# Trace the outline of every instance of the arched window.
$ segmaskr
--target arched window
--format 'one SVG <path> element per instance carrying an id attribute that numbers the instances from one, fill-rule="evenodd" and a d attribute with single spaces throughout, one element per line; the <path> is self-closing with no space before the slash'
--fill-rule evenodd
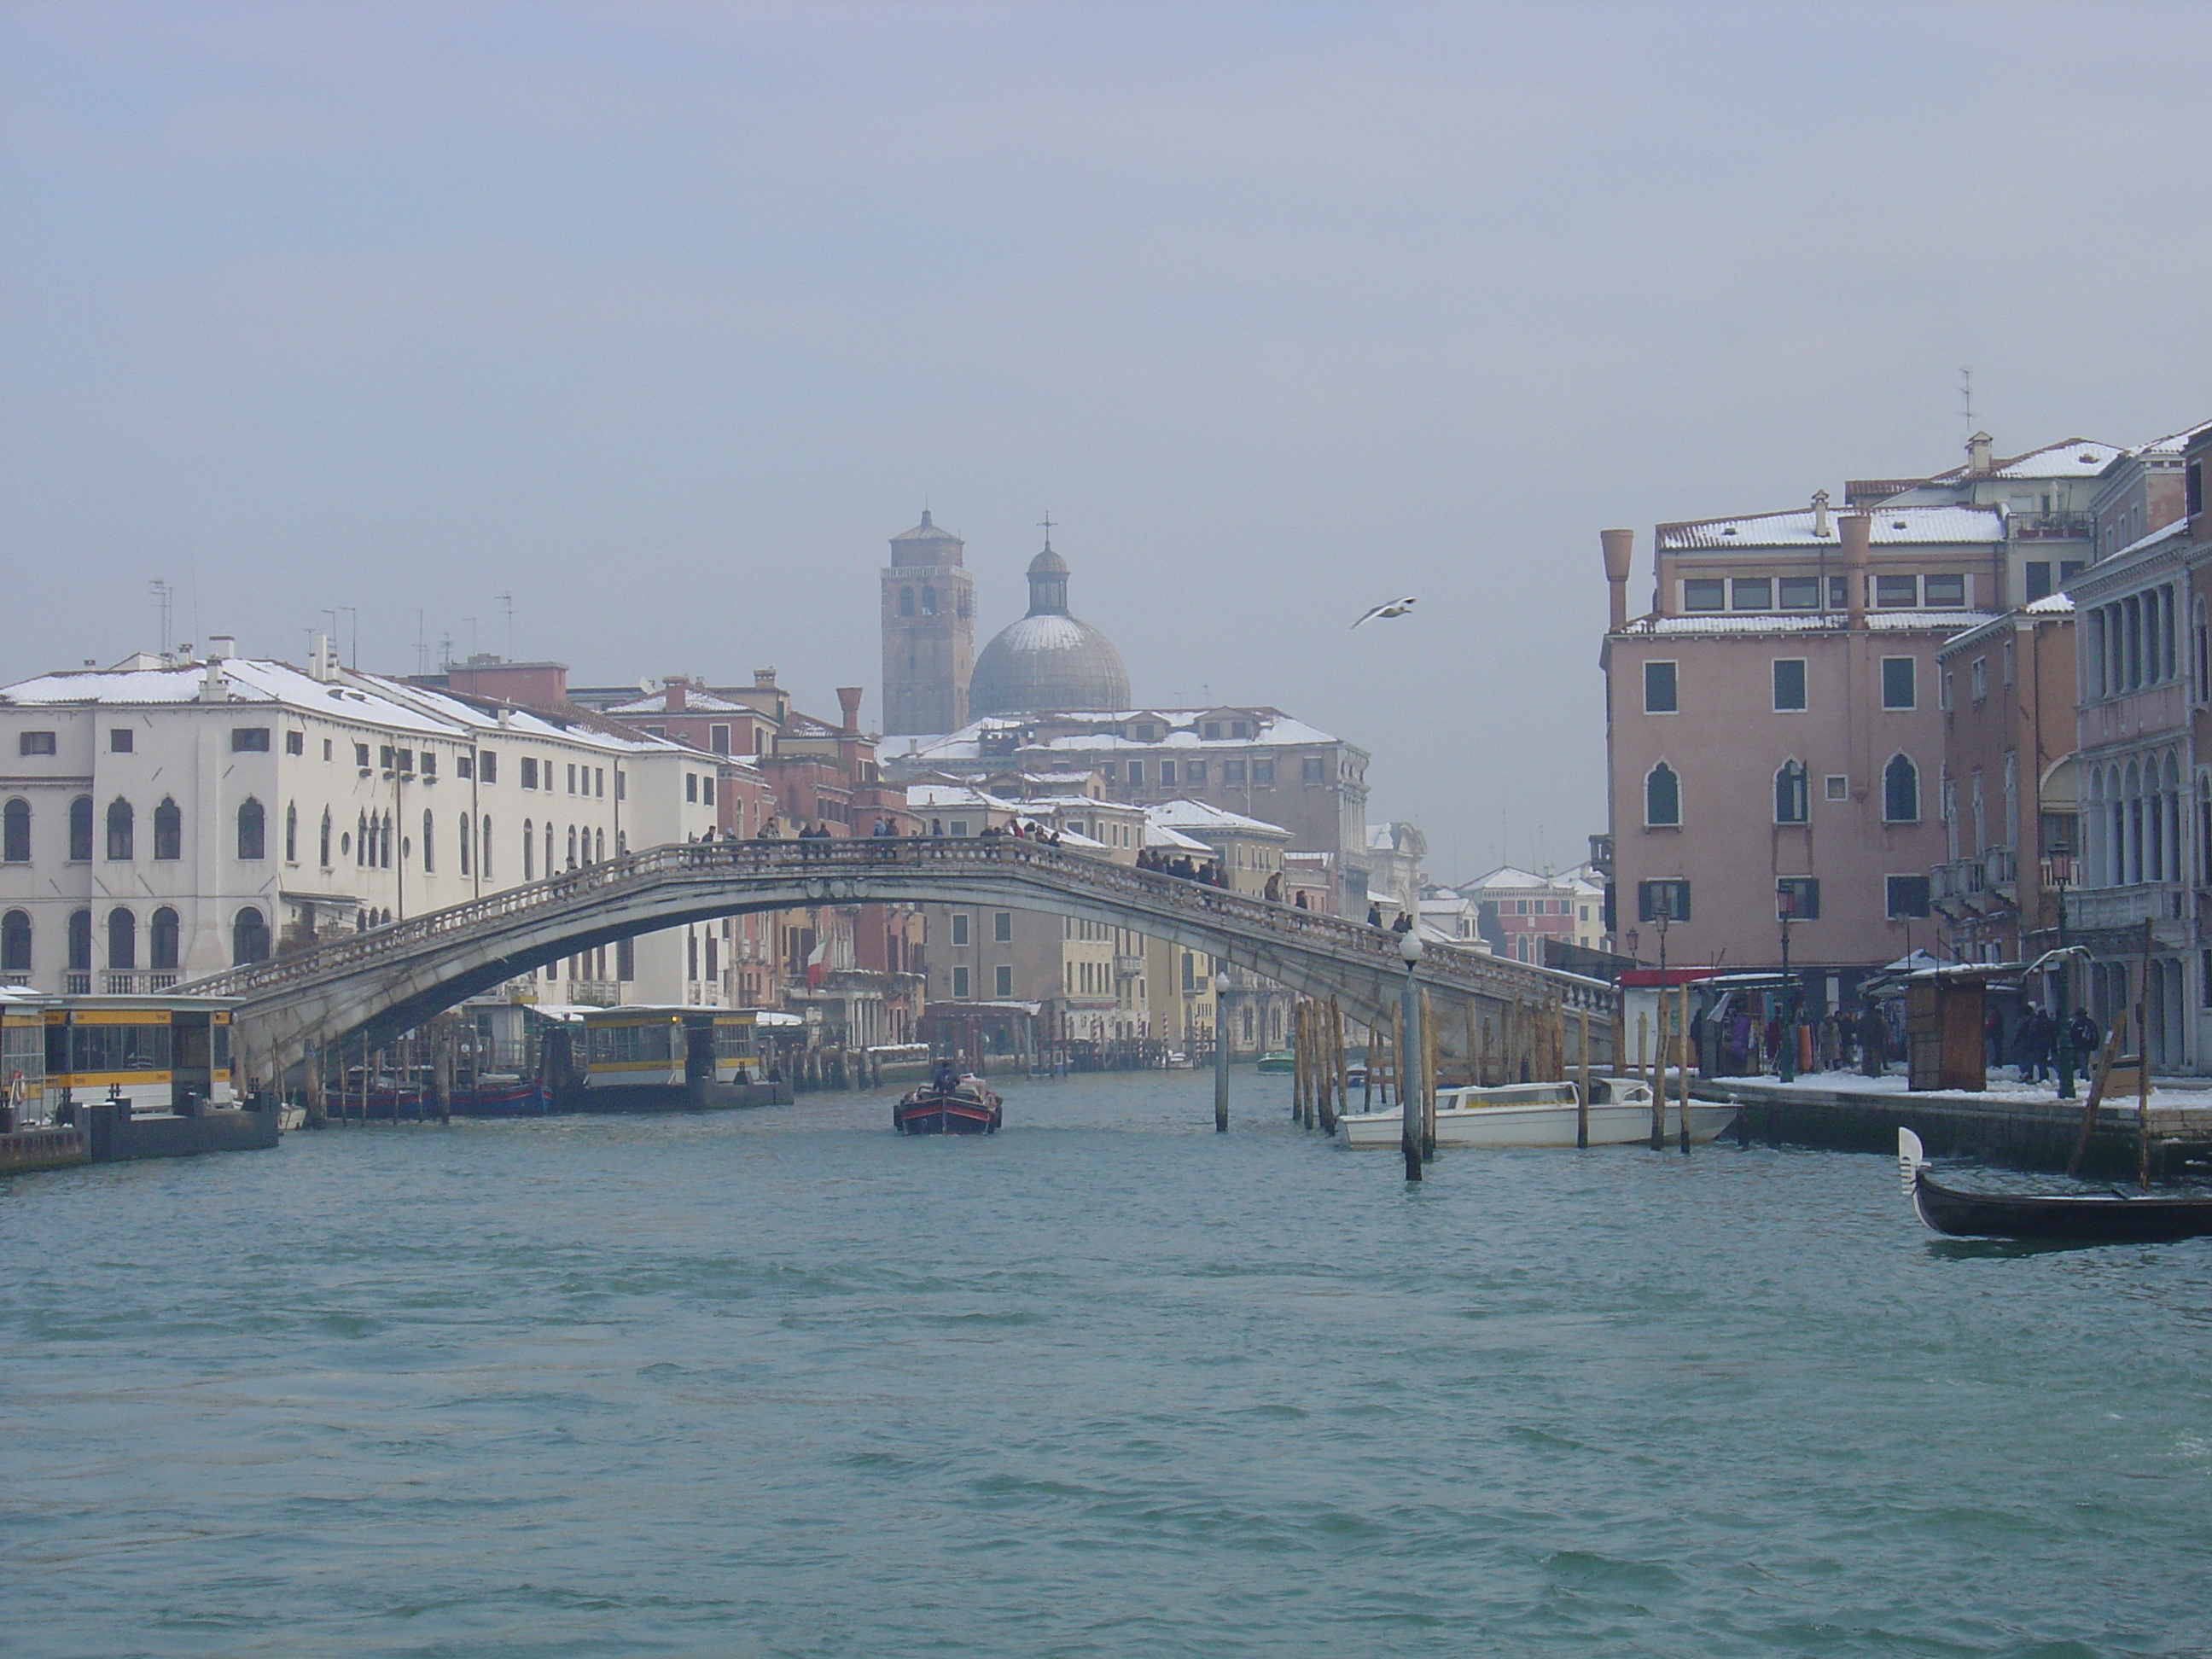
<path id="1" fill-rule="evenodd" d="M 119 907 L 111 911 L 107 921 L 107 966 L 112 970 L 129 970 L 137 967 L 137 927 L 135 915 L 127 908 Z"/>
<path id="2" fill-rule="evenodd" d="M 270 953 L 270 938 L 267 925 L 260 909 L 248 906 L 238 911 L 232 924 L 234 965 L 249 964 L 267 960 Z"/>
<path id="3" fill-rule="evenodd" d="M 94 832 L 94 803 L 89 797 L 78 797 L 72 800 L 70 809 L 68 858 L 70 861 L 89 862 L 93 856 Z"/>
<path id="4" fill-rule="evenodd" d="M 29 862 L 31 858 L 31 808 L 27 799 L 10 799 L 0 811 L 0 859 L 7 862 Z"/>
<path id="5" fill-rule="evenodd" d="M 422 839 L 423 868 L 426 873 L 434 872 L 434 823 L 433 813 L 426 808 L 422 818 Z"/>
<path id="6" fill-rule="evenodd" d="M 1774 821 L 1780 824 L 1802 824 L 1808 821 L 1809 805 L 1807 769 L 1802 763 L 1792 759 L 1784 763 L 1774 775 Z"/>
<path id="7" fill-rule="evenodd" d="M 157 970 L 173 970 L 180 966 L 179 935 L 180 930 L 179 915 L 173 908 L 162 907 L 155 911 L 150 920 L 149 943 L 149 967 Z"/>
<path id="8" fill-rule="evenodd" d="M 332 866 L 332 836 L 333 824 L 330 811 L 326 808 L 322 816 L 319 830 L 319 864 L 326 869 Z"/>
<path id="9" fill-rule="evenodd" d="M 286 862 L 297 864 L 298 813 L 296 803 L 289 803 L 286 810 L 284 839 L 284 859 Z"/>
<path id="10" fill-rule="evenodd" d="M 68 924 L 68 969 L 77 971 L 88 971 L 92 965 L 93 945 L 93 919 L 91 911 L 88 908 L 73 911 L 70 915 Z"/>
<path id="11" fill-rule="evenodd" d="M 155 809 L 153 817 L 153 856 L 157 860 L 171 861 L 181 860 L 181 811 L 173 798 L 165 797 Z"/>
<path id="12" fill-rule="evenodd" d="M 1661 762 L 1648 773 L 1645 781 L 1645 823 L 1653 827 L 1678 826 L 1681 820 L 1679 775 L 1666 763 Z"/>
<path id="13" fill-rule="evenodd" d="M 459 873 L 465 876 L 471 874 L 472 866 L 471 850 L 473 838 L 473 825 L 470 816 L 464 812 L 459 818 L 458 843 Z"/>
<path id="14" fill-rule="evenodd" d="M 605 862 L 606 858 L 605 841 L 604 829 L 594 831 L 595 862 Z"/>
<path id="15" fill-rule="evenodd" d="M 13 909 L 0 917 L 0 972 L 26 975 L 31 974 L 33 960 L 33 926 L 30 915 L 21 909 Z"/>
<path id="16" fill-rule="evenodd" d="M 566 867 L 572 872 L 578 867 L 578 833 L 575 826 L 570 825 L 567 833 L 567 856 Z"/>
<path id="17" fill-rule="evenodd" d="M 379 842 L 382 867 L 390 868 L 393 860 L 395 841 L 393 815 L 387 811 L 382 815 Z"/>
<path id="18" fill-rule="evenodd" d="M 135 833 L 135 812 L 128 801 L 119 798 L 111 803 L 106 815 L 106 856 L 111 861 L 129 861 L 134 857 Z"/>
<path id="19" fill-rule="evenodd" d="M 1915 763 L 1901 752 L 1891 757 L 1883 772 L 1884 819 L 1890 823 L 1912 823 L 1919 821 L 1920 812 L 1918 773 Z"/>
<path id="20" fill-rule="evenodd" d="M 925 616 L 934 616 L 937 612 L 937 594 L 933 586 L 925 586 L 921 591 L 921 614 Z"/>
<path id="21" fill-rule="evenodd" d="M 265 856 L 265 813 L 258 800 L 249 797 L 237 810 L 237 855 L 240 860 L 257 860 Z"/>
<path id="22" fill-rule="evenodd" d="M 544 830 L 544 872 L 550 878 L 556 872 L 556 827 L 549 821 Z"/>
<path id="23" fill-rule="evenodd" d="M 366 812 L 357 813 L 357 822 L 355 842 L 355 853 L 357 866 L 365 866 L 370 862 L 369 853 L 368 822 Z"/>
<path id="24" fill-rule="evenodd" d="M 909 586 L 901 588 L 898 599 L 898 615 L 903 617 L 910 617 L 915 615 L 915 596 L 914 589 Z"/>
<path id="25" fill-rule="evenodd" d="M 480 845 L 480 875 L 487 880 L 494 878 L 493 841 L 493 823 L 489 814 L 482 818 Z"/>
<path id="26" fill-rule="evenodd" d="M 523 879 L 526 882 L 535 878 L 535 851 L 534 826 L 532 821 L 526 820 L 522 839 L 523 861 Z"/>

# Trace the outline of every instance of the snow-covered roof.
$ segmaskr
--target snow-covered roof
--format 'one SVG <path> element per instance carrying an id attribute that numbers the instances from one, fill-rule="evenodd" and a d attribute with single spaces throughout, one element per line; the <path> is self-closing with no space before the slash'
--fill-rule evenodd
<path id="1" fill-rule="evenodd" d="M 1014 812 L 1019 811 L 1019 805 L 970 786 L 934 785 L 909 785 L 905 791 L 908 810 L 966 807 Z"/>
<path id="2" fill-rule="evenodd" d="M 1516 866 L 1507 866 L 1499 867 L 1485 875 L 1462 884 L 1462 893 L 1473 890 L 1548 890 L 1556 884 L 1554 879 Z"/>
<path id="3" fill-rule="evenodd" d="M 1648 617 L 1629 623 L 1620 632 L 1630 635 L 1756 634 L 1843 632 L 1847 629 L 1847 617 L 1841 611 L 1801 614 L 1702 614 L 1692 616 Z M 1942 631 L 1948 633 L 1979 625 L 1997 613 L 1966 611 L 1869 611 L 1864 618 L 1870 631 Z"/>
<path id="4" fill-rule="evenodd" d="M 683 708 L 670 708 L 665 690 L 649 694 L 632 701 L 609 708 L 605 712 L 622 717 L 730 713 L 759 715 L 759 710 L 694 688 L 687 690 Z"/>
<path id="5" fill-rule="evenodd" d="M 1188 833 L 1251 836 L 1289 841 L 1293 833 L 1276 825 L 1206 803 L 1189 799 L 1177 799 L 1145 807 L 1147 823 Z"/>
<path id="6" fill-rule="evenodd" d="M 1211 720 L 1227 727 L 1228 717 L 1219 708 L 1091 711 L 981 718 L 949 734 L 910 736 L 897 757 L 960 759 L 980 757 L 984 738 L 1029 732 L 1039 734 L 1022 745 L 1024 752 L 1052 751 L 1071 753 L 1227 749 L 1272 744 L 1326 744 L 1338 741 L 1329 734 L 1286 714 L 1255 708 L 1234 711 L 1233 718 L 1250 721 L 1251 734 L 1243 738 L 1201 736 L 1205 723 Z M 1119 729 L 1067 732 L 1059 729 L 1069 726 L 1121 728 L 1144 720 L 1160 725 L 1163 736 L 1156 742 L 1130 739 Z"/>
<path id="7" fill-rule="evenodd" d="M 2059 591 L 2032 602 L 2021 608 L 2028 613 L 2037 615 L 2071 614 L 2075 609 L 2075 605 L 2069 594 L 2063 591 Z"/>
<path id="8" fill-rule="evenodd" d="M 2150 549 L 2162 543 L 2186 534 L 2189 525 L 2188 519 L 2179 519 L 2138 538 L 2134 542 L 2108 556 L 2101 563 L 2111 563 Z"/>
<path id="9" fill-rule="evenodd" d="M 1994 467 L 1994 476 L 2002 478 L 2022 479 L 2093 477 L 2126 452 L 2119 447 L 2087 440 L 2069 439 L 2010 459 Z"/>
<path id="10" fill-rule="evenodd" d="M 1809 508 L 1658 526 L 1656 542 L 1661 553 L 1771 548 L 1841 549 L 1837 514 L 1828 514 L 1828 535 L 1816 535 L 1816 513 Z M 1869 543 L 1874 548 L 2000 543 L 2006 538 L 2002 514 L 1996 507 L 1971 506 L 1877 507 L 1870 512 Z"/>
<path id="11" fill-rule="evenodd" d="M 1211 855 L 1213 850 L 1207 843 L 1161 824 L 1147 823 L 1144 836 L 1144 845 L 1148 848 L 1161 848 Z"/>
<path id="12" fill-rule="evenodd" d="M 2179 455 L 2199 435 L 2212 430 L 2212 421 L 2207 421 L 2143 445 L 2136 453 L 2144 455 Z"/>

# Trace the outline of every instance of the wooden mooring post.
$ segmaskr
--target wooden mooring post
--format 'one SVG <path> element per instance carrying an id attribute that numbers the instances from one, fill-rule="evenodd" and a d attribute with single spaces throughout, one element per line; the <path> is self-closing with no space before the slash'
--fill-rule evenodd
<path id="1" fill-rule="evenodd" d="M 1421 1151 L 1424 1162 L 1435 1158 L 1437 1130 L 1436 1112 L 1437 1034 L 1429 992 L 1425 987 L 1419 993 L 1420 1047 Z"/>
<path id="2" fill-rule="evenodd" d="M 1665 1111 L 1670 1081 L 1668 1070 L 1671 1007 L 1665 986 L 1660 988 L 1656 1016 L 1653 1072 L 1652 1114 L 1648 1149 L 1654 1152 L 1663 1150 L 1665 1139 Z"/>
<path id="3" fill-rule="evenodd" d="M 1327 1046 L 1328 1056 L 1328 1074 L 1323 1093 L 1321 1127 L 1324 1133 L 1333 1134 L 1345 1107 L 1346 1089 L 1343 1021 L 1340 1000 L 1332 996 L 1327 1008 Z"/>
<path id="4" fill-rule="evenodd" d="M 1589 1103 L 1591 1086 L 1590 1042 L 1590 1021 L 1588 1008 L 1584 1007 L 1580 1012 L 1577 1053 L 1579 1073 L 1577 1096 L 1577 1149 L 1587 1149 L 1589 1143 Z"/>
<path id="5" fill-rule="evenodd" d="M 1690 1152 L 1692 1146 L 1689 1121 L 1691 1059 L 1690 1046 L 1690 1024 L 1688 1013 L 1689 988 L 1686 982 L 1680 989 L 1678 1009 L 1679 1090 L 1679 1149 L 1684 1155 Z"/>

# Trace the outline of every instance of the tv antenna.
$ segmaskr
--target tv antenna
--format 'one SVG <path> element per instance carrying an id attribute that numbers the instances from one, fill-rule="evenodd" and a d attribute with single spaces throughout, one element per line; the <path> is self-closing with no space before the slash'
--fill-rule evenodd
<path id="1" fill-rule="evenodd" d="M 157 654 L 165 659 L 170 657 L 174 643 L 171 635 L 174 594 L 170 584 L 161 579 L 153 579 L 149 584 L 159 617 L 159 631 L 157 636 Z"/>
<path id="2" fill-rule="evenodd" d="M 506 658 L 512 662 L 514 653 L 514 605 L 512 592 L 502 592 L 495 596 L 501 605 L 506 620 L 507 646 Z"/>
<path id="3" fill-rule="evenodd" d="M 1972 403 L 1972 368 L 1971 364 L 1960 367 L 1960 392 L 1962 406 L 1962 416 L 1966 435 L 1970 438 L 1977 429 Z"/>

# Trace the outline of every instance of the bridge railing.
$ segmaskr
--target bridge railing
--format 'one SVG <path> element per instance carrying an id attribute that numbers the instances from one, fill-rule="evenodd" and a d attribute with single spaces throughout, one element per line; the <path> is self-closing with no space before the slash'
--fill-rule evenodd
<path id="1" fill-rule="evenodd" d="M 185 988 L 197 994 L 252 997 L 316 977 L 372 965 L 447 938 L 528 913 L 553 910 L 599 893 L 688 873 L 822 881 L 806 902 L 866 902 L 865 896 L 836 890 L 838 879 L 923 867 L 951 875 L 1030 872 L 1051 884 L 1094 897 L 1124 899 L 1140 910 L 1183 915 L 1203 925 L 1291 939 L 1394 973 L 1402 972 L 1395 935 L 1361 923 L 1156 872 L 1144 871 L 1025 838 L 871 837 L 799 841 L 713 841 L 652 848 L 331 941 L 291 956 L 224 970 Z M 1613 994 L 1603 983 L 1527 964 L 1503 963 L 1484 952 L 1431 942 L 1424 957 L 1419 977 L 1509 999 L 1543 988 L 1575 1005 L 1598 1006 Z"/>

